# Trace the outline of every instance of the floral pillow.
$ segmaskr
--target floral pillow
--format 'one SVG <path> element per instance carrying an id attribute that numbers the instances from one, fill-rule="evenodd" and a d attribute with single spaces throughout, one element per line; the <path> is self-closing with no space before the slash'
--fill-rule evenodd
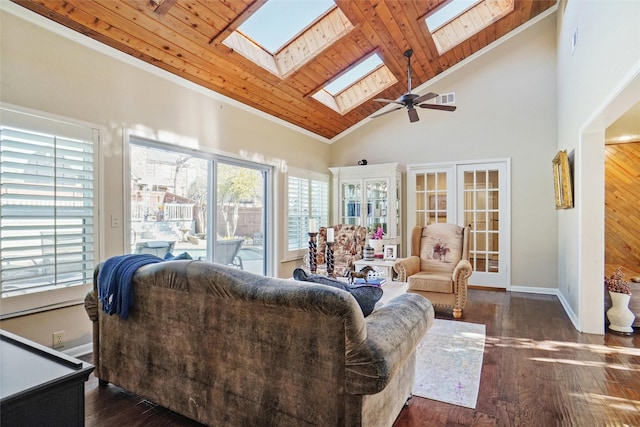
<path id="1" fill-rule="evenodd" d="M 421 270 L 426 270 L 444 273 L 451 273 L 462 257 L 464 228 L 453 224 L 439 223 L 435 224 L 431 224 L 423 228 L 422 237 L 420 245 Z"/>

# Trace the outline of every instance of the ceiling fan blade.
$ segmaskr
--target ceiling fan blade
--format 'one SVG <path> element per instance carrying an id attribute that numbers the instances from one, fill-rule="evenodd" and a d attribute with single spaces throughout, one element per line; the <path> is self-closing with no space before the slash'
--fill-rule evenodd
<path id="1" fill-rule="evenodd" d="M 404 107 L 396 107 L 394 108 L 375 115 L 371 116 L 371 118 L 376 118 L 394 111 L 396 111 L 403 108 Z"/>
<path id="2" fill-rule="evenodd" d="M 418 104 L 424 101 L 426 101 L 430 99 L 432 99 L 438 96 L 438 94 L 430 92 L 421 96 L 420 96 L 414 100 L 414 104 Z"/>
<path id="3" fill-rule="evenodd" d="M 409 108 L 408 111 L 409 118 L 411 123 L 419 121 L 419 117 L 416 109 L 414 108 Z"/>
<path id="4" fill-rule="evenodd" d="M 455 106 L 448 105 L 430 104 L 420 104 L 418 107 L 423 108 L 446 111 L 455 111 L 457 107 Z"/>
<path id="5" fill-rule="evenodd" d="M 401 102 L 396 100 L 392 100 L 388 99 L 376 98 L 378 99 L 374 99 L 374 101 L 388 103 L 393 103 L 401 105 L 405 105 Z"/>

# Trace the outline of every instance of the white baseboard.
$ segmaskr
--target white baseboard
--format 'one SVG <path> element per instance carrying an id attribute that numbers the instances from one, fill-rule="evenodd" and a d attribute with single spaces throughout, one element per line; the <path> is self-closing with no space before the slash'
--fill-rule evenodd
<path id="1" fill-rule="evenodd" d="M 558 296 L 558 289 L 556 288 L 532 287 L 524 286 L 511 286 L 509 291 L 513 292 L 532 293 L 539 294 L 554 295 Z"/>
<path id="2" fill-rule="evenodd" d="M 73 357 L 78 357 L 86 355 L 93 352 L 93 343 L 86 343 L 88 344 L 84 344 L 64 350 L 65 351 L 61 351 L 68 356 Z"/>
<path id="3" fill-rule="evenodd" d="M 583 332 L 580 327 L 579 324 L 579 320 L 575 313 L 573 311 L 570 305 L 562 293 L 558 290 L 557 294 L 558 298 L 562 305 L 566 313 L 576 329 L 577 330 L 581 332 Z"/>

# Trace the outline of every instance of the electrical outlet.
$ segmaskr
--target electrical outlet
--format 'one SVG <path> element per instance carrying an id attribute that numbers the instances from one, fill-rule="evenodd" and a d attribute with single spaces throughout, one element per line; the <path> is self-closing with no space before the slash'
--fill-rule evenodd
<path id="1" fill-rule="evenodd" d="M 64 331 L 57 331 L 59 332 L 55 332 L 52 334 L 53 344 L 52 346 L 54 349 L 64 347 Z"/>
<path id="2" fill-rule="evenodd" d="M 120 224 L 119 217 L 115 215 L 111 215 L 111 227 L 114 228 L 119 228 L 120 226 Z"/>

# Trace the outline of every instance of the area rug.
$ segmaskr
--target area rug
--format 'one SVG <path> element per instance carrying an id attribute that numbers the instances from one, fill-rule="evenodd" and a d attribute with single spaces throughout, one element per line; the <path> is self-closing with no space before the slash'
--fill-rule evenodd
<path id="1" fill-rule="evenodd" d="M 480 381 L 485 341 L 485 325 L 449 320 L 435 319 L 433 324 L 417 348 L 416 376 L 413 395 L 474 409 L 476 405 Z"/>

